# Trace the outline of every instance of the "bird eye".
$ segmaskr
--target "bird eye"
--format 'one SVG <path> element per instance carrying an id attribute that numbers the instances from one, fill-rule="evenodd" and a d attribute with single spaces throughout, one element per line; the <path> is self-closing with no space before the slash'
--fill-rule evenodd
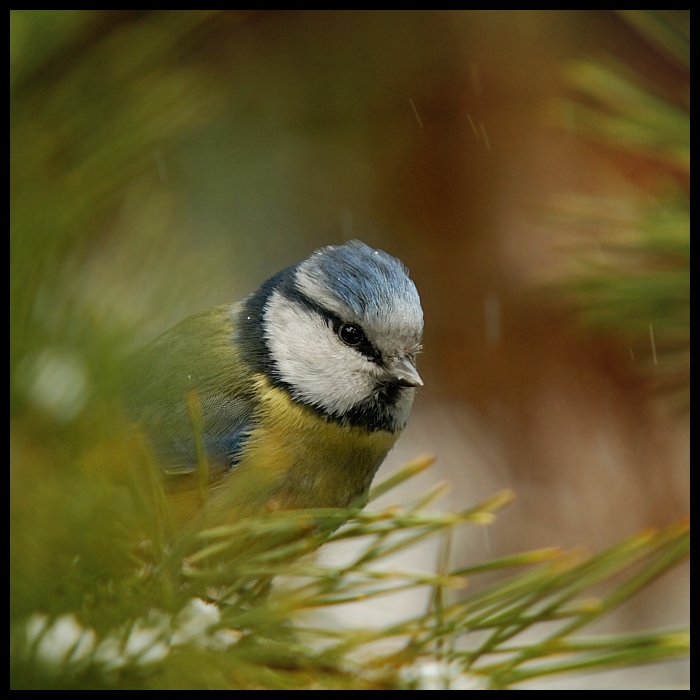
<path id="1" fill-rule="evenodd" d="M 346 323 L 341 325 L 338 331 L 338 334 L 342 341 L 348 345 L 355 346 L 359 344 L 363 339 L 364 335 L 361 329 L 356 325 L 350 323 Z"/>

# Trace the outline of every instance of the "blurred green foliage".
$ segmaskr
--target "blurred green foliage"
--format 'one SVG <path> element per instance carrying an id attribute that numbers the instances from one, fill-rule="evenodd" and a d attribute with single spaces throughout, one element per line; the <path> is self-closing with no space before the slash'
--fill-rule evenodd
<path id="1" fill-rule="evenodd" d="M 91 389 L 98 389 L 114 375 L 112 362 L 119 331 L 108 317 L 90 318 L 86 307 L 90 289 L 82 286 L 84 269 L 107 243 L 110 235 L 110 220 L 135 182 L 147 190 L 150 182 L 138 180 L 155 171 L 154 155 L 171 147 L 185 131 L 203 122 L 210 105 L 209 93 L 202 89 L 207 77 L 181 61 L 182 46 L 211 15 L 205 12 L 153 13 L 61 11 L 12 11 L 11 16 L 11 243 L 10 329 L 11 338 L 11 400 L 12 413 L 24 406 L 34 380 L 48 366 L 71 366 Z M 154 231 L 151 245 L 157 245 L 158 231 Z"/>
<path id="2" fill-rule="evenodd" d="M 676 80 L 669 84 L 656 83 L 609 59 L 582 59 L 569 66 L 565 74 L 573 98 L 561 103 L 559 125 L 607 147 L 611 157 L 629 157 L 639 170 L 653 173 L 653 184 L 632 200 L 574 196 L 566 207 L 557 212 L 561 224 L 587 231 L 593 243 L 583 249 L 584 271 L 574 276 L 567 286 L 583 320 L 590 326 L 628 342 L 631 356 L 678 407 L 689 408 L 690 376 L 690 110 L 689 55 L 690 19 L 688 11 L 644 11 L 621 11 L 621 16 L 641 33 L 652 50 L 669 62 Z"/>
<path id="3" fill-rule="evenodd" d="M 139 542 L 133 507 L 149 491 L 126 488 L 122 503 L 101 503 L 99 513 L 83 511 L 53 543 L 73 555 L 49 589 L 43 580 L 24 578 L 43 593 L 30 609 L 14 609 L 11 624 L 11 687 L 18 688 L 395 689 L 503 689 L 541 676 L 654 662 L 686 654 L 689 642 L 685 630 L 585 638 L 571 635 L 615 608 L 688 556 L 689 535 L 687 522 L 636 535 L 595 556 L 548 549 L 522 553 L 452 571 L 446 568 L 430 573 L 386 570 L 387 558 L 427 538 L 467 524 L 485 525 L 513 496 L 507 492 L 459 513 L 431 514 L 423 510 L 443 490 L 441 485 L 409 504 L 367 512 L 331 509 L 270 513 L 212 527 L 194 526 L 163 542 L 154 530 Z M 426 587 L 433 590 L 428 607 L 388 626 L 369 629 L 335 629 L 317 616 L 320 610 Z M 308 557 L 319 545 L 343 541 L 357 544 L 343 565 L 323 565 Z M 371 492 L 372 499 L 426 468 L 432 460 L 420 458 Z M 526 567 L 457 600 L 451 591 L 463 589 L 471 578 Z M 521 642 L 519 635 L 544 627 L 538 641 Z M 158 511 L 156 489 L 148 509 L 153 522 Z M 88 524 L 89 537 L 74 536 Z M 64 502 L 53 509 L 53 515 L 65 512 Z M 93 504 L 97 493 L 82 490 Z"/>

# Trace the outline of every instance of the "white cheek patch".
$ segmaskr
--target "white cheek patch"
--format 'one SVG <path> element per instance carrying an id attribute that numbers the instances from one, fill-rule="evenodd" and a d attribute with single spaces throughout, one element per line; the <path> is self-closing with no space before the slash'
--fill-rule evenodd
<path id="1" fill-rule="evenodd" d="M 264 312 L 264 327 L 265 337 L 279 377 L 291 387 L 294 397 L 319 407 L 330 413 L 341 415 L 372 394 L 376 383 L 373 363 L 355 350 L 343 344 L 324 318 L 275 291 L 270 297 Z"/>

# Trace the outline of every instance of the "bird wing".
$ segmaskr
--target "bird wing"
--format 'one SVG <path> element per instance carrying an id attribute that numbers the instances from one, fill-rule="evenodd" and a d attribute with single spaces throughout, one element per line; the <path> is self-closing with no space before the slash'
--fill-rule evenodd
<path id="1" fill-rule="evenodd" d="M 233 342 L 234 320 L 239 307 L 234 305 L 219 307 L 188 317 L 158 337 L 135 354 L 127 375 L 125 401 L 129 413 L 143 428 L 149 437 L 165 470 L 170 473 L 189 473 L 197 468 L 194 428 L 201 420 L 203 444 L 210 467 L 218 471 L 227 471 L 237 464 L 243 444 L 250 431 L 256 402 L 251 382 L 250 370 L 244 366 Z"/>

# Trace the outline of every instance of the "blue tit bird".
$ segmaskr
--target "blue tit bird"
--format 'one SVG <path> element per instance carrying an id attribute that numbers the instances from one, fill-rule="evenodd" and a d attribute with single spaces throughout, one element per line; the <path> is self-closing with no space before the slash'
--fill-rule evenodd
<path id="1" fill-rule="evenodd" d="M 150 438 L 160 464 L 174 482 L 185 481 L 197 473 L 198 453 L 187 396 L 196 396 L 201 418 L 200 454 L 206 455 L 213 491 L 227 493 L 229 501 L 245 508 L 252 506 L 285 509 L 347 506 L 365 501 L 374 475 L 407 423 L 417 388 L 423 384 L 415 364 L 421 345 L 423 315 L 419 296 L 405 266 L 396 258 L 357 241 L 320 248 L 308 258 L 277 273 L 244 300 L 188 317 L 136 353 L 126 394 L 130 410 Z"/>

